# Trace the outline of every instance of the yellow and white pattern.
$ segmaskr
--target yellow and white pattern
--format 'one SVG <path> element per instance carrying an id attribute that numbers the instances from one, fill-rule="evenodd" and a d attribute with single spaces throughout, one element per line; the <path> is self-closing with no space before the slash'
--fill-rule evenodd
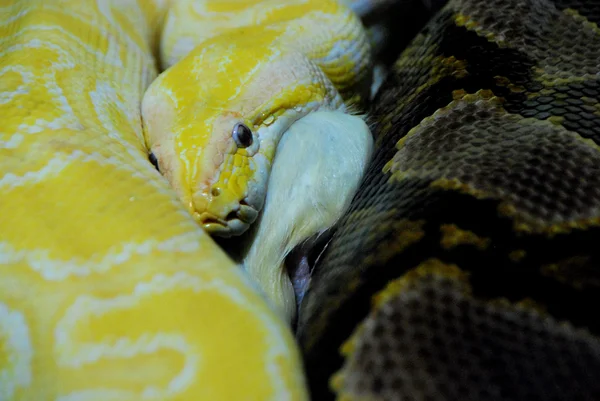
<path id="1" fill-rule="evenodd" d="M 142 131 L 140 105 L 144 91 L 157 74 L 155 56 L 159 27 L 169 3 L 156 0 L 0 0 L 0 112 L 4 119 L 0 131 L 0 401 L 219 400 L 302 400 L 307 398 L 298 353 L 290 332 L 226 255 L 202 231 L 166 181 L 148 162 Z"/>

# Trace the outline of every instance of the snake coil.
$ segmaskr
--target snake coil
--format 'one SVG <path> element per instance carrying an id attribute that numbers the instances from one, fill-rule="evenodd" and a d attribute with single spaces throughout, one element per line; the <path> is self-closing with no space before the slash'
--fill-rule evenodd
<path id="1" fill-rule="evenodd" d="M 300 310 L 298 334 L 313 399 L 366 400 L 597 400 L 600 396 L 600 321 L 595 307 L 600 304 L 600 53 L 600 3 L 591 1 L 547 0 L 451 0 L 427 25 L 402 54 L 378 94 L 370 114 L 375 123 L 375 156 L 349 209 L 320 260 Z"/>

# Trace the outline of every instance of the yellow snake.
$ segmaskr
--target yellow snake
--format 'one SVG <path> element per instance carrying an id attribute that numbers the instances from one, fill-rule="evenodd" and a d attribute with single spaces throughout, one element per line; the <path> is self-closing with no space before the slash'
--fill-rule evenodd
<path id="1" fill-rule="evenodd" d="M 293 122 L 315 110 L 346 110 L 368 93 L 370 63 L 369 46 L 358 16 L 337 1 L 252 2 L 130 0 L 0 0 L 0 106 L 4 117 L 0 138 L 0 400 L 106 401 L 111 400 L 301 400 L 307 398 L 298 352 L 289 330 L 235 265 L 204 232 L 197 222 L 213 233 L 229 235 L 243 233 L 262 207 L 272 155 L 282 134 Z M 168 183 L 148 161 L 149 147 L 158 164 Z M 167 71 L 157 79 L 160 66 L 159 53 Z"/>
<path id="2" fill-rule="evenodd" d="M 74 400 L 306 399 L 296 348 L 289 331 L 221 250 L 201 230 L 166 183 L 147 160 L 140 115 L 141 96 L 158 73 L 153 52 L 168 3 L 163 1 L 83 0 L 48 1 L 42 0 L 0 1 L 1 42 L 0 57 L 0 104 L 4 118 L 0 138 L 0 400 Z M 340 97 L 318 72 L 319 82 L 306 82 L 298 90 L 312 86 L 320 90 L 307 98 L 315 103 L 340 108 Z M 153 90 L 151 96 L 175 74 L 167 74 Z"/>

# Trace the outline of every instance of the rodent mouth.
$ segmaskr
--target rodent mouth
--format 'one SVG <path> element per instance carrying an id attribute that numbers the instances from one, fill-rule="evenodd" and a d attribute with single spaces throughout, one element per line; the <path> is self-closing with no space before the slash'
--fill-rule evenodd
<path id="1" fill-rule="evenodd" d="M 243 200 L 223 218 L 217 216 L 209 212 L 201 213 L 198 219 L 204 230 L 212 235 L 226 238 L 243 234 L 256 219 L 258 215 L 258 211 L 244 200 Z"/>

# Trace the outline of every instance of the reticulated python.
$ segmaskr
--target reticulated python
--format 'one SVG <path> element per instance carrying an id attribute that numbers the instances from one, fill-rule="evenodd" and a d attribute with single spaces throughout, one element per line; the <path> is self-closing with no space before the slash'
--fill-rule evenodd
<path id="1" fill-rule="evenodd" d="M 298 334 L 313 399 L 364 400 L 600 400 L 600 322 L 597 311 L 600 294 L 600 2 L 560 0 L 451 0 L 428 24 L 397 60 L 391 76 L 384 82 L 371 111 L 375 141 L 375 154 L 356 196 L 319 261 L 300 310 Z"/>
<path id="2" fill-rule="evenodd" d="M 0 400 L 266 400 L 301 400 L 307 397 L 296 346 L 289 330 L 226 255 L 203 232 L 189 211 L 196 213 L 200 222 L 215 222 L 238 233 L 254 219 L 264 197 L 263 185 L 281 131 L 303 115 L 317 109 L 345 109 L 343 99 L 355 98 L 369 67 L 368 44 L 357 15 L 334 1 L 294 1 L 282 6 L 271 0 L 254 9 L 248 1 L 244 13 L 234 3 L 190 1 L 82 0 L 0 0 L 0 105 L 4 118 L 0 134 Z M 160 49 L 168 66 L 187 44 L 209 42 L 177 63 L 150 88 L 142 105 L 143 95 L 158 73 L 156 57 Z M 227 32 L 231 27 L 226 21 L 253 31 L 253 40 L 238 34 L 221 40 L 210 38 L 216 25 Z M 148 161 L 148 145 L 155 161 L 174 186 L 175 192 Z M 202 21 L 194 39 L 177 30 Z M 201 203 L 207 197 L 220 197 L 218 202 Z M 305 48 L 291 45 L 302 38 Z M 194 207 L 186 207 L 189 193 Z"/>

